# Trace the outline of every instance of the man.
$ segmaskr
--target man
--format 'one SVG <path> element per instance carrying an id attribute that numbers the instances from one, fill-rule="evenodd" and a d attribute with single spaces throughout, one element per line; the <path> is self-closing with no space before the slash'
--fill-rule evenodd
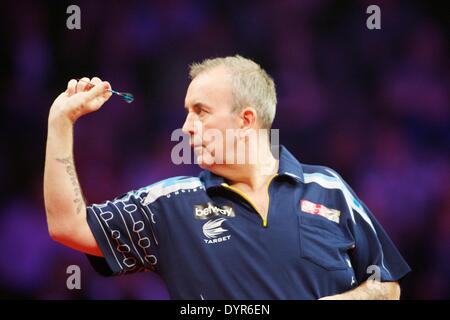
<path id="1" fill-rule="evenodd" d="M 171 297 L 178 299 L 398 299 L 400 295 L 399 280 L 411 270 L 375 218 L 337 173 L 328 168 L 301 164 L 282 146 L 277 158 L 272 151 L 269 135 L 253 135 L 255 131 L 270 128 L 275 115 L 276 94 L 273 80 L 257 63 L 239 56 L 210 59 L 190 67 L 191 82 L 185 98 L 186 120 L 182 130 L 189 136 L 199 164 L 205 170 L 197 177 L 174 177 L 128 193 L 111 201 L 86 206 L 78 181 L 73 160 L 73 123 L 82 116 L 99 109 L 111 96 L 109 83 L 96 78 L 69 81 L 66 92 L 60 94 L 50 109 L 44 180 L 45 201 L 49 233 L 54 240 L 88 254 L 97 270 L 111 274 L 120 274 L 148 270 L 158 272 L 166 283 Z M 214 139 L 203 133 L 213 131 L 225 137 L 228 130 L 235 133 L 229 141 Z M 244 155 L 244 161 L 223 161 L 239 157 Z M 258 161 L 250 161 L 255 154 Z"/>

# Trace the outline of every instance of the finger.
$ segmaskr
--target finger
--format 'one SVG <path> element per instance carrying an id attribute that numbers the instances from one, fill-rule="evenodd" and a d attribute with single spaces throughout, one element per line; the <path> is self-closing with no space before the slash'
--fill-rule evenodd
<path id="1" fill-rule="evenodd" d="M 89 90 L 85 87 L 92 87 L 90 86 L 89 85 L 90 79 L 86 77 L 84 77 L 79 80 L 76 87 L 76 92 L 83 92 Z"/>
<path id="2" fill-rule="evenodd" d="M 68 83 L 66 91 L 66 94 L 69 96 L 73 95 L 76 91 L 77 80 L 73 79 L 71 79 Z"/>
<path id="3" fill-rule="evenodd" d="M 90 90 L 96 85 L 101 85 L 101 79 L 97 77 L 93 77 L 90 81 L 90 87 L 87 87 L 86 86 L 85 91 L 89 91 Z"/>
<path id="4" fill-rule="evenodd" d="M 110 86 L 109 83 L 108 83 L 103 82 L 96 85 L 90 90 L 86 93 L 86 98 L 89 100 L 99 97 L 106 93 Z"/>
<path id="5" fill-rule="evenodd" d="M 112 96 L 112 92 L 108 90 L 111 90 L 111 86 L 109 82 L 105 81 L 104 80 L 103 85 L 105 89 L 105 92 L 103 93 L 103 97 L 106 101 L 107 100 Z"/>
<path id="6" fill-rule="evenodd" d="M 101 82 L 101 79 L 97 77 L 93 77 L 90 82 L 94 85 L 101 84 L 102 80 Z"/>
<path id="7" fill-rule="evenodd" d="M 103 84 L 106 90 L 111 90 L 111 86 L 109 82 L 107 81 L 103 81 Z"/>

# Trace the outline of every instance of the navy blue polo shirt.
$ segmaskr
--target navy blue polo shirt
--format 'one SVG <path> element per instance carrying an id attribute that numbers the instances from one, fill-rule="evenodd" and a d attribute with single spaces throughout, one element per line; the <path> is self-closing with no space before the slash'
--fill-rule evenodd
<path id="1" fill-rule="evenodd" d="M 87 221 L 105 258 L 91 259 L 96 269 L 102 261 L 110 274 L 118 275 L 142 271 L 158 272 L 166 284 L 172 299 L 313 299 L 345 292 L 354 288 L 369 278 L 379 275 L 381 281 L 397 281 L 411 270 L 386 233 L 369 210 L 337 173 L 326 167 L 300 164 L 286 148 L 280 147 L 279 172 L 271 181 L 268 189 L 270 200 L 268 215 L 265 222 L 245 194 L 227 185 L 224 179 L 208 171 L 202 171 L 198 177 L 174 177 L 128 193 L 111 201 L 87 207 Z"/>

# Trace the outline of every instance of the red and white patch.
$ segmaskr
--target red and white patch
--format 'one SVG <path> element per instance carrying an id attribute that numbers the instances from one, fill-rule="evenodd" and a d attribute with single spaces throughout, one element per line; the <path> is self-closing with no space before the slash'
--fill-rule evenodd
<path id="1" fill-rule="evenodd" d="M 326 218 L 331 221 L 336 222 L 334 223 L 339 223 L 340 214 L 339 210 L 327 208 L 327 207 L 321 204 L 317 204 L 303 199 L 300 202 L 302 211 L 315 215 L 319 215 Z"/>

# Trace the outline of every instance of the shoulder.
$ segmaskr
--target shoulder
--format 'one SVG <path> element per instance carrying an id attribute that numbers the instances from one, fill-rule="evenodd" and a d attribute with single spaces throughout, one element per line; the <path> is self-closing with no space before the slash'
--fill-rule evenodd
<path id="1" fill-rule="evenodd" d="M 184 176 L 177 176 L 161 180 L 152 184 L 133 190 L 127 192 L 115 198 L 113 201 L 128 201 L 131 199 L 135 199 L 139 200 L 142 204 L 153 202 L 159 198 L 163 196 L 167 196 L 172 193 L 176 193 L 182 190 L 203 189 L 203 183 L 198 177 Z"/>
<path id="2" fill-rule="evenodd" d="M 168 198 L 173 194 L 177 194 L 177 195 L 181 192 L 192 191 L 190 190 L 196 191 L 199 189 L 204 189 L 204 185 L 202 181 L 197 177 L 187 176 L 177 176 L 175 177 L 168 178 L 147 186 L 138 190 L 139 196 L 142 200 L 142 205 L 147 205 L 157 200 L 162 197 L 166 197 Z"/>
<path id="3" fill-rule="evenodd" d="M 328 167 L 319 165 L 303 164 L 302 165 L 305 183 L 315 182 L 320 184 L 326 182 L 331 183 L 329 182 L 341 183 L 346 184 L 342 177 L 334 170 Z"/>
<path id="4" fill-rule="evenodd" d="M 329 171 L 335 172 L 337 172 L 336 171 L 326 166 L 312 164 L 308 164 L 302 163 L 301 165 L 304 172 L 305 173 L 311 174 L 312 173 L 319 173 L 326 174 L 330 175 Z"/>
<path id="5" fill-rule="evenodd" d="M 353 190 L 341 176 L 340 174 L 333 169 L 325 166 L 316 165 L 302 164 L 304 179 L 305 184 L 315 183 L 319 185 L 324 189 L 338 189 L 343 192 L 345 197 L 352 200 L 356 206 L 359 206 L 357 196 Z"/>
<path id="6" fill-rule="evenodd" d="M 357 212 L 367 223 L 373 227 L 369 217 L 370 212 L 354 191 L 340 175 L 334 170 L 326 166 L 308 165 L 302 165 L 304 172 L 304 184 L 317 183 L 325 193 L 327 190 L 336 189 L 342 193 L 345 204 L 349 209 L 352 219 L 355 223 L 355 218 L 353 214 L 353 211 Z"/>
<path id="7" fill-rule="evenodd" d="M 325 166 L 315 165 L 302 164 L 304 179 L 304 184 L 310 184 L 314 183 L 319 185 L 324 192 L 328 190 L 337 190 L 341 191 L 345 199 L 348 206 L 358 211 L 363 211 L 359 198 L 353 190 L 348 184 L 341 176 L 340 174 L 333 169 Z"/>
<path id="8" fill-rule="evenodd" d="M 323 192 L 326 192 L 330 190 L 338 190 L 342 192 L 346 200 L 356 201 L 356 196 L 352 189 L 348 185 L 340 175 L 334 170 L 328 167 L 324 166 L 316 165 L 302 164 L 303 174 L 303 180 L 304 184 L 309 185 L 314 185 Z"/>

